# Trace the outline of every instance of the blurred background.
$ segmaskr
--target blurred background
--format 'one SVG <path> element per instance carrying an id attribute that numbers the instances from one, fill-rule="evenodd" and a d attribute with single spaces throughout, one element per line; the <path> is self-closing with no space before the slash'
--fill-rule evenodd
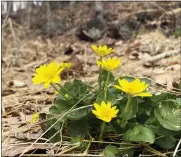
<path id="1" fill-rule="evenodd" d="M 31 118 L 32 114 L 36 111 L 40 111 L 44 108 L 48 108 L 53 102 L 55 95 L 54 91 L 50 89 L 43 89 L 43 86 L 34 86 L 31 79 L 36 68 L 43 64 L 47 64 L 55 60 L 58 62 L 63 61 L 70 61 L 74 64 L 70 71 L 71 78 L 83 79 L 86 82 L 96 83 L 98 74 L 98 68 L 95 64 L 97 57 L 91 48 L 91 44 L 104 45 L 114 48 L 116 52 L 110 55 L 121 57 L 121 67 L 114 72 L 115 76 L 131 75 L 137 77 L 148 77 L 154 80 L 155 84 L 152 88 L 159 88 L 160 90 L 177 92 L 180 79 L 180 57 L 181 17 L 181 2 L 88 2 L 66 1 L 62 2 L 34 1 L 22 2 L 24 1 L 12 2 L 7 2 L 3 1 L 1 4 L 2 10 L 1 14 L 2 22 L 2 95 L 2 111 L 3 117 L 2 121 L 4 131 L 14 130 L 19 127 L 19 123 Z M 6 149 L 6 153 L 12 153 Z M 16 123 L 16 125 L 11 125 L 11 123 Z M 65 78 L 62 83 L 67 80 Z"/>

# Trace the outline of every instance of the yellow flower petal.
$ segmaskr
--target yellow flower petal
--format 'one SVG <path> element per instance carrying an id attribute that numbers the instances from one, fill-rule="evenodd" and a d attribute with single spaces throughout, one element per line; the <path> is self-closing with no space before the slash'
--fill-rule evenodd
<path id="1" fill-rule="evenodd" d="M 123 90 L 123 88 L 122 87 L 117 85 L 113 85 L 114 87 L 118 89 Z"/>
<path id="2" fill-rule="evenodd" d="M 97 53 L 99 48 L 98 49 L 96 45 L 91 45 L 92 49 Z"/>
<path id="3" fill-rule="evenodd" d="M 111 102 L 108 102 L 107 105 L 108 108 L 111 108 Z M 116 107 L 115 105 L 114 107 Z"/>
<path id="4" fill-rule="evenodd" d="M 106 108 L 107 107 L 105 102 L 103 100 L 101 103 L 101 107 L 104 108 Z"/>
<path id="5" fill-rule="evenodd" d="M 136 96 L 149 97 L 153 96 L 152 95 L 152 94 L 147 92 L 143 92 L 139 94 L 134 95 Z"/>
<path id="6" fill-rule="evenodd" d="M 120 80 L 122 79 L 118 79 L 118 81 L 120 85 L 120 86 L 125 87 L 123 86 L 128 86 L 129 85 L 129 81 L 125 79 Z"/>
<path id="7" fill-rule="evenodd" d="M 101 106 L 99 104 L 95 103 L 94 102 L 94 106 L 96 110 L 100 110 Z"/>
<path id="8" fill-rule="evenodd" d="M 50 82 L 45 82 L 44 84 L 44 88 L 48 88 L 50 86 Z"/>
<path id="9" fill-rule="evenodd" d="M 99 116 L 98 112 L 96 110 L 92 110 L 93 113 L 97 116 Z"/>
<path id="10" fill-rule="evenodd" d="M 51 81 L 54 83 L 60 83 L 61 79 L 60 80 L 60 76 L 54 76 Z"/>
<path id="11" fill-rule="evenodd" d="M 112 119 L 108 117 L 104 117 L 102 120 L 106 122 L 110 122 L 111 120 Z"/>

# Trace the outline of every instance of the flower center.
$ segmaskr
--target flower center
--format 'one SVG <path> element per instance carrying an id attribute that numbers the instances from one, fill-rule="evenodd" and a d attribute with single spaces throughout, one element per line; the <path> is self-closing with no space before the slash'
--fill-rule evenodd
<path id="1" fill-rule="evenodd" d="M 135 91 L 132 87 L 128 87 L 128 89 L 127 89 L 130 94 L 134 94 L 135 92 Z"/>
<path id="2" fill-rule="evenodd" d="M 110 115 L 110 110 L 104 109 L 106 110 L 102 110 L 101 113 L 101 115 L 104 117 L 109 117 Z"/>
<path id="3" fill-rule="evenodd" d="M 46 71 L 44 74 L 44 78 L 48 79 L 49 80 L 53 78 L 54 74 L 53 72 Z"/>

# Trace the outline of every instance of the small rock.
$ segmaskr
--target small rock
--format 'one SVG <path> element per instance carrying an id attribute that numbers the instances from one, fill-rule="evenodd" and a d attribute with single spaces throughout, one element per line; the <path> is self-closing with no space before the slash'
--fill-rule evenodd
<path id="1" fill-rule="evenodd" d="M 133 55 L 129 55 L 129 59 L 134 60 L 137 58 L 137 57 Z"/>
<path id="2" fill-rule="evenodd" d="M 26 83 L 18 80 L 14 80 L 13 82 L 14 86 L 17 86 L 15 87 L 21 88 L 26 86 Z"/>

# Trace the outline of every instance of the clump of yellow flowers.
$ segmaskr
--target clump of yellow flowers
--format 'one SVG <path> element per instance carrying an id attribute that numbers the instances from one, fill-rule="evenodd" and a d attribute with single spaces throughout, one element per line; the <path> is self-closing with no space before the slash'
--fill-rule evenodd
<path id="1" fill-rule="evenodd" d="M 100 66 L 100 68 L 105 70 L 107 71 L 111 71 L 117 69 L 120 65 L 120 58 L 113 58 L 109 57 L 108 59 L 103 59 L 103 57 L 108 55 L 115 51 L 114 49 L 110 48 L 109 49 L 106 45 L 102 46 L 98 46 L 98 48 L 96 45 L 92 45 L 92 48 L 97 55 L 100 56 L 100 60 L 99 60 L 96 62 L 99 68 Z"/>
<path id="2" fill-rule="evenodd" d="M 50 128 L 48 134 L 50 135 L 50 139 L 54 136 L 55 132 L 60 133 L 60 126 L 65 127 L 66 134 L 70 135 L 72 140 L 77 139 L 81 142 L 90 138 L 90 142 L 86 150 L 88 150 L 90 146 L 92 138 L 101 143 L 102 140 L 107 140 L 108 138 L 104 138 L 105 132 L 107 137 L 112 133 L 121 134 L 121 140 L 127 141 L 153 144 L 156 138 L 162 141 L 162 137 L 157 135 L 157 129 L 154 133 L 154 128 L 162 128 L 163 132 L 172 131 L 180 131 L 178 124 L 180 124 L 180 117 L 177 117 L 178 105 L 173 104 L 174 100 L 169 100 L 165 100 L 166 95 L 162 95 L 158 100 L 158 96 L 149 91 L 150 80 L 146 78 L 140 78 L 142 79 L 126 76 L 121 76 L 117 78 L 113 75 L 113 71 L 118 69 L 121 64 L 121 58 L 108 56 L 116 50 L 105 45 L 100 46 L 92 45 L 92 50 L 100 58 L 94 62 L 99 68 L 98 85 L 94 86 L 77 79 L 71 81 L 68 78 L 64 84 L 61 80 L 61 73 L 72 67 L 72 63 L 63 63 L 65 62 L 57 63 L 55 60 L 47 65 L 45 64 L 38 67 L 33 75 L 32 82 L 35 84 L 44 84 L 45 88 L 52 86 L 57 92 L 55 103 L 50 107 L 48 116 L 47 114 L 47 126 Z M 35 113 L 30 123 L 35 123 L 39 118 L 39 114 Z M 56 136 L 55 139 L 60 141 L 63 136 L 59 134 L 61 136 Z M 112 139 L 117 142 L 118 138 Z M 169 99 L 174 97 L 168 95 Z M 56 119 L 57 125 L 54 127 Z M 60 115 L 63 119 L 59 119 Z M 53 130 L 51 134 L 51 126 Z M 48 118 L 52 118 L 50 121 Z M 175 124 L 172 124 L 173 120 Z M 163 144 L 163 141 L 159 142 Z"/>

